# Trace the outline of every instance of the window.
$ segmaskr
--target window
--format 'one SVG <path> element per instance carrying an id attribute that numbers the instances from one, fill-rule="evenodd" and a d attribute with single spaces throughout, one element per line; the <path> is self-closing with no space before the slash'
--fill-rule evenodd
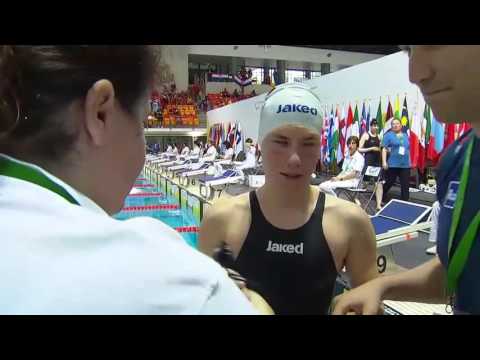
<path id="1" fill-rule="evenodd" d="M 287 83 L 296 82 L 302 82 L 306 80 L 305 71 L 303 70 L 286 70 L 285 77 L 287 79 L 285 79 Z"/>
<path id="2" fill-rule="evenodd" d="M 247 68 L 247 72 L 249 69 L 252 70 L 252 79 L 255 80 L 256 78 L 256 83 L 260 85 L 263 81 L 264 77 L 263 68 L 253 67 L 249 67 L 251 68 Z"/>
<path id="3" fill-rule="evenodd" d="M 247 67 L 246 69 L 247 71 L 250 70 L 252 71 L 252 79 L 256 79 L 256 84 L 263 84 L 264 80 L 264 68 L 260 67 Z M 273 81 L 273 74 L 275 70 L 274 68 L 269 68 L 269 76 Z"/>

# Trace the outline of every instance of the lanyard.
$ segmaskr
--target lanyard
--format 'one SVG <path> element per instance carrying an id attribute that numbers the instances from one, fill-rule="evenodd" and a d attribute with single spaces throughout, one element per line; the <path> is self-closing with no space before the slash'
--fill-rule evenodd
<path id="1" fill-rule="evenodd" d="M 79 205 L 78 201 L 73 198 L 66 189 L 49 178 L 40 171 L 23 164 L 11 160 L 6 158 L 0 157 L 0 175 L 1 175 L 22 180 L 35 184 L 51 191 L 59 195 L 72 204 Z"/>
<path id="2" fill-rule="evenodd" d="M 472 246 L 480 224 L 480 212 L 479 210 L 469 225 L 463 236 L 460 240 L 456 249 L 452 255 L 451 252 L 453 241 L 457 233 L 458 227 L 462 212 L 464 203 L 465 195 L 468 183 L 470 171 L 470 163 L 475 140 L 475 136 L 469 141 L 461 175 L 458 193 L 454 208 L 451 227 L 450 227 L 448 247 L 448 259 L 449 257 L 447 272 L 447 291 L 449 295 L 453 295 L 457 287 L 458 282 L 466 264 Z"/>

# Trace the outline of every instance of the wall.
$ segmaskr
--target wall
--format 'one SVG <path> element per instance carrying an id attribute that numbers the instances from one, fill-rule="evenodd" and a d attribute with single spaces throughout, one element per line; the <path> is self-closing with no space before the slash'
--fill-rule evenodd
<path id="1" fill-rule="evenodd" d="M 161 53 L 161 62 L 168 66 L 168 72 L 173 76 L 176 86 L 179 91 L 184 91 L 188 89 L 188 47 L 183 45 L 154 45 Z"/>
<path id="2" fill-rule="evenodd" d="M 243 133 L 244 139 L 249 137 L 257 141 L 258 137 L 260 112 L 261 106 L 264 102 L 265 94 L 263 94 L 258 96 L 248 99 L 217 109 L 207 112 L 207 116 L 208 126 L 218 123 L 240 123 Z"/>
<path id="3" fill-rule="evenodd" d="M 330 110 L 330 105 L 348 105 L 351 100 L 353 112 L 356 101 L 358 101 L 359 111 L 361 117 L 361 108 L 363 100 L 370 101 L 371 117 L 375 117 L 380 97 L 382 101 L 382 112 L 386 112 L 388 96 L 395 112 L 395 98 L 399 94 L 400 107 L 401 111 L 405 94 L 407 95 L 408 110 L 410 116 L 415 106 L 418 114 L 422 116 L 425 102 L 417 87 L 409 82 L 408 71 L 408 56 L 400 52 L 373 61 L 355 66 L 305 82 L 315 87 L 314 91 L 318 94 L 323 104 Z M 242 125 L 248 125 L 249 137 L 258 139 L 258 126 L 261 103 L 266 95 L 263 95 L 208 112 L 207 117 L 208 123 L 217 122 L 240 121 Z M 254 107 L 253 102 L 257 103 L 258 109 Z"/>
<path id="4" fill-rule="evenodd" d="M 332 105 L 347 105 L 352 102 L 352 112 L 356 103 L 358 102 L 359 110 L 359 115 L 361 115 L 361 107 L 365 99 L 371 105 L 371 116 L 375 118 L 380 97 L 382 97 L 382 110 L 385 114 L 389 97 L 394 111 L 395 100 L 398 94 L 400 103 L 400 112 L 402 107 L 405 94 L 407 98 L 409 114 L 416 103 L 423 114 L 424 101 L 423 97 L 419 91 L 417 86 L 409 82 L 408 69 L 408 57 L 404 52 L 399 52 L 373 61 L 355 66 L 332 73 L 313 80 L 306 81 L 305 83 L 317 87 L 313 90 L 320 98 L 322 102 L 330 107 Z"/>
<path id="5" fill-rule="evenodd" d="M 326 63 L 346 65 L 354 65 L 373 60 L 381 57 L 381 55 L 330 50 L 328 49 L 318 49 L 273 45 L 266 52 L 264 48 L 257 45 L 188 45 L 188 54 L 208 55 L 223 56 L 240 57 L 258 59 L 269 59 L 284 60 L 293 62 Z M 238 46 L 238 50 L 234 50 L 234 46 Z M 326 54 L 331 54 L 330 58 Z"/>

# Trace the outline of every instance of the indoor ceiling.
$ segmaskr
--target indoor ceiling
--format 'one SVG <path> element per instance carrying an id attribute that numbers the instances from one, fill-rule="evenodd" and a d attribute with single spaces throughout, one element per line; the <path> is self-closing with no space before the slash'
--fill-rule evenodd
<path id="1" fill-rule="evenodd" d="M 396 52 L 400 51 L 397 45 L 288 45 L 291 46 L 306 47 L 322 49 L 328 49 L 342 51 L 359 52 L 373 54 L 378 54 L 385 55 L 392 54 Z"/>

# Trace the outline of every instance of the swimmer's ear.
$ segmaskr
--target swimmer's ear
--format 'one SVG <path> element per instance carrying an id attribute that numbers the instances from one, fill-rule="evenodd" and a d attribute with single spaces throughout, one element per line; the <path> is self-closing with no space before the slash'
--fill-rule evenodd
<path id="1" fill-rule="evenodd" d="M 110 120 L 113 119 L 115 108 L 115 94 L 113 84 L 108 80 L 99 80 L 88 91 L 85 99 L 84 112 L 84 122 L 87 133 L 95 146 L 103 146 L 107 140 L 107 133 L 111 126 Z"/>

